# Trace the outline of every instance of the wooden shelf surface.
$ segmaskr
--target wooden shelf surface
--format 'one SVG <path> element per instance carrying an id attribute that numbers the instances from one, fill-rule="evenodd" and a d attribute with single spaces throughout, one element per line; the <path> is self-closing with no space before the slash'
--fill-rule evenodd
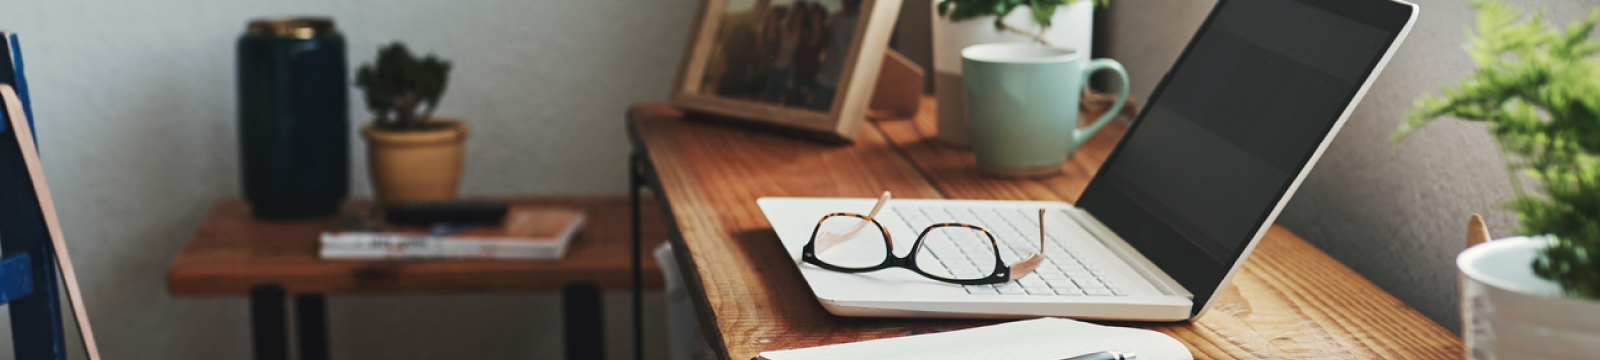
<path id="1" fill-rule="evenodd" d="M 512 291 L 558 291 L 569 282 L 588 281 L 605 290 L 631 290 L 628 198 L 624 197 L 564 197 L 537 199 L 512 199 L 518 203 L 582 207 L 588 214 L 585 225 L 569 246 L 565 259 L 555 260 L 325 260 L 317 257 L 319 233 L 334 226 L 339 217 L 302 221 L 268 221 L 251 218 L 247 204 L 241 200 L 225 200 L 216 204 L 207 218 L 167 270 L 168 293 L 181 296 L 241 296 L 257 285 L 276 283 L 292 294 L 367 294 Z M 658 206 L 652 200 L 642 205 L 645 287 L 659 289 L 662 283 L 661 271 L 649 252 L 664 242 L 667 237 Z M 359 200 L 345 203 L 344 215 L 372 206 L 370 201 Z"/>
<path id="2" fill-rule="evenodd" d="M 972 152 L 934 143 L 934 103 L 926 97 L 916 118 L 878 120 L 866 126 L 855 144 L 831 145 L 683 119 L 687 115 L 663 103 L 638 104 L 629 111 L 630 137 L 638 153 L 645 157 L 646 175 L 666 211 L 676 255 L 693 295 L 702 330 L 723 359 L 751 359 L 762 351 L 805 347 L 980 326 L 1001 321 L 838 317 L 825 312 L 807 286 L 754 201 L 765 196 L 874 197 L 888 189 L 898 198 L 925 198 L 1074 201 L 1126 128 L 1115 122 L 1092 139 L 1063 168 L 1063 175 L 1039 180 L 1001 180 L 979 176 Z M 1219 304 L 1197 321 L 1166 323 L 1110 322 L 1116 325 L 1155 329 L 1180 339 L 1200 359 L 1442 359 L 1463 357 L 1461 340 L 1285 228 L 1274 225 L 1224 292 Z"/>

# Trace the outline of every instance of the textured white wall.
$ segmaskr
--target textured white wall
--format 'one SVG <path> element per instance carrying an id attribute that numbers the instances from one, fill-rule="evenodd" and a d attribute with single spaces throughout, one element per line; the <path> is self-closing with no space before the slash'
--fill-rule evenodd
<path id="1" fill-rule="evenodd" d="M 1464 29 L 1474 24 L 1474 16 L 1464 0 L 1414 0 L 1422 9 L 1412 32 L 1280 217 L 1278 221 L 1444 327 L 1460 332 L 1455 256 L 1464 248 L 1466 223 L 1470 213 L 1484 214 L 1493 234 L 1504 237 L 1517 225 L 1515 216 L 1496 206 L 1511 195 L 1511 188 L 1490 137 L 1481 125 L 1448 120 L 1432 123 L 1395 146 L 1388 138 L 1419 95 L 1452 85 L 1475 68 L 1461 48 L 1465 42 Z M 1128 67 L 1136 97 L 1146 99 L 1210 10 L 1216 0 L 1174 1 L 1148 0 L 1116 0 L 1111 7 L 1110 55 Z M 1546 6 L 1549 18 L 1561 24 L 1581 18 L 1597 5 L 1589 0 L 1513 0 L 1508 2 L 1529 10 Z"/>
<path id="2" fill-rule="evenodd" d="M 468 195 L 519 194 L 622 194 L 625 190 L 626 143 L 622 118 L 628 103 L 666 99 L 697 1 L 615 0 L 312 1 L 216 0 L 23 1 L 0 0 L 0 28 L 21 33 L 45 171 L 51 183 L 104 355 L 120 359 L 190 359 L 245 358 L 250 355 L 246 302 L 237 298 L 172 298 L 164 288 L 165 269 L 216 199 L 239 196 L 233 46 L 248 19 L 261 16 L 310 14 L 334 16 L 347 41 L 351 68 L 372 58 L 379 44 L 401 39 L 418 52 L 434 52 L 455 62 L 452 81 L 437 113 L 466 119 L 473 125 L 463 190 Z M 453 295 L 389 297 L 332 297 L 328 306 L 335 358 L 550 358 L 560 356 L 559 298 L 549 295 Z M 628 355 L 625 296 L 608 299 L 613 359 Z M 361 141 L 352 139 L 352 195 L 369 194 Z M 369 119 L 366 109 L 352 105 L 352 128 Z"/>

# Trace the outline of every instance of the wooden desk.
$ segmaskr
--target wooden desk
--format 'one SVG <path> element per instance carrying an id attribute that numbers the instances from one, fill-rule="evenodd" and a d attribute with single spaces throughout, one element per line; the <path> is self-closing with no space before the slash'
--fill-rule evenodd
<path id="1" fill-rule="evenodd" d="M 751 359 L 761 351 L 814 346 L 992 324 L 998 321 L 854 318 L 832 316 L 819 305 L 754 202 L 761 196 L 875 197 L 887 189 L 898 198 L 929 198 L 1075 201 L 1126 127 L 1119 123 L 1110 124 L 1063 166 L 1064 175 L 1036 181 L 998 180 L 978 176 L 972 153 L 934 144 L 933 102 L 925 98 L 917 118 L 880 121 L 866 127 L 854 145 L 830 145 L 690 121 L 678 110 L 662 103 L 637 104 L 629 112 L 629 127 L 639 169 L 665 208 L 677 257 L 694 297 L 703 333 L 723 359 Z M 1113 324 L 1153 329 L 1179 338 L 1199 359 L 1258 359 L 1281 358 L 1332 359 L 1429 359 L 1462 358 L 1463 346 L 1458 338 L 1281 226 L 1272 227 L 1211 311 L 1195 322 Z"/>
<path id="2" fill-rule="evenodd" d="M 220 201 L 168 269 L 167 290 L 174 296 L 250 296 L 257 358 L 287 359 L 285 296 L 294 294 L 302 360 L 327 359 L 323 295 L 464 292 L 563 292 L 568 317 L 569 355 L 579 346 L 577 358 L 599 357 L 600 290 L 631 290 L 628 198 L 618 197 L 571 197 L 512 200 L 518 203 L 584 207 L 589 215 L 582 230 L 573 240 L 563 260 L 323 260 L 318 255 L 320 232 L 333 227 L 340 217 L 301 221 L 267 221 L 251 218 L 247 204 L 240 200 Z M 666 232 L 659 213 L 641 212 L 644 249 L 652 249 L 665 241 Z M 661 288 L 662 276 L 653 257 L 645 256 L 642 270 L 645 287 Z M 347 215 L 371 206 L 371 201 L 349 201 L 342 211 Z"/>

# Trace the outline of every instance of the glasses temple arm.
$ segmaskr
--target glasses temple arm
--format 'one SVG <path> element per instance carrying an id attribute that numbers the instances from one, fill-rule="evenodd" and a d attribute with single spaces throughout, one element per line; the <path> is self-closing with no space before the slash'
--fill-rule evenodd
<path id="1" fill-rule="evenodd" d="M 865 219 L 843 232 L 837 234 L 829 232 L 825 232 L 818 235 L 816 243 L 815 251 L 819 253 L 847 239 L 851 238 L 865 227 L 869 222 L 874 221 L 875 217 L 885 204 L 890 199 L 891 195 L 889 191 L 885 191 Z M 893 246 L 892 239 L 889 239 L 891 248 Z"/>
<path id="2" fill-rule="evenodd" d="M 1039 240 L 1040 244 L 1038 253 L 1041 254 L 1043 253 L 1045 244 L 1045 233 L 1044 229 L 1045 215 L 1045 209 L 1040 208 L 1039 211 L 1039 217 L 1038 221 L 1039 225 Z"/>
<path id="3" fill-rule="evenodd" d="M 1019 279 L 1029 274 L 1041 265 L 1043 260 L 1043 255 L 1035 253 L 1031 255 L 1027 258 L 1010 265 L 1011 270 L 1010 277 L 1011 280 Z"/>
<path id="4" fill-rule="evenodd" d="M 1044 232 L 1044 219 L 1045 209 L 1039 209 L 1040 245 L 1038 252 L 1031 255 L 1027 258 L 1010 265 L 1011 271 L 1010 278 L 1013 280 L 1021 278 L 1029 274 L 1040 266 L 1043 260 L 1044 242 L 1045 237 Z"/>

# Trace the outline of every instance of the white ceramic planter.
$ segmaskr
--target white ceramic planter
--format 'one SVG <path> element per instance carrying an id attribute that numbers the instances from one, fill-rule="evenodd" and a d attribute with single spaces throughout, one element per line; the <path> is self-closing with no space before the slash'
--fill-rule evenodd
<path id="1" fill-rule="evenodd" d="M 961 80 L 961 50 L 971 45 L 1006 42 L 1027 42 L 1033 40 L 1027 36 L 996 30 L 991 19 L 979 18 L 956 23 L 940 17 L 936 11 L 932 11 L 933 62 L 935 89 L 938 105 L 938 139 L 952 145 L 969 146 L 962 95 L 963 87 Z M 1081 0 L 1071 6 L 1059 8 L 1052 19 L 1053 25 L 1042 36 L 1055 46 L 1077 50 L 1087 54 L 1091 49 L 1093 22 L 1093 0 Z M 1006 24 L 1022 29 L 1037 30 L 1038 26 L 1032 19 L 1029 8 L 1021 7 L 1013 11 L 1005 20 Z"/>
<path id="2" fill-rule="evenodd" d="M 1517 237 L 1488 242 L 1470 248 L 1458 255 L 1457 264 L 1461 276 L 1463 335 L 1466 341 L 1468 359 L 1483 360 L 1600 359 L 1600 302 L 1563 297 L 1557 284 L 1540 278 L 1533 273 L 1531 265 L 1537 254 L 1548 242 L 1544 239 Z"/>

